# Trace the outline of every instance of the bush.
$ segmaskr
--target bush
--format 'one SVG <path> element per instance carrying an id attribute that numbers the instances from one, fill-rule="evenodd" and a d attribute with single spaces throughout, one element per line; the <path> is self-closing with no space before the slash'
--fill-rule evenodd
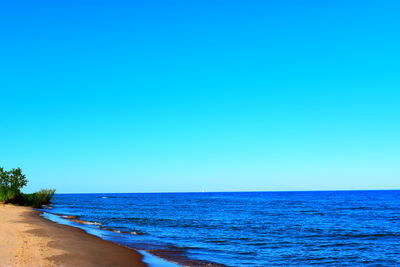
<path id="1" fill-rule="evenodd" d="M 51 204 L 50 203 L 54 195 L 56 190 L 54 189 L 41 189 L 41 190 L 33 194 L 34 195 L 33 200 L 33 206 L 39 206 Z"/>
<path id="2" fill-rule="evenodd" d="M 8 189 L 2 186 L 0 186 L 0 202 L 5 202 L 10 201 L 8 200 L 15 198 L 18 194 L 19 196 L 20 192 L 13 190 Z"/>
<path id="3" fill-rule="evenodd" d="M 55 191 L 55 189 L 43 189 L 39 191 L 31 194 L 18 193 L 20 194 L 14 195 L 13 196 L 5 201 L 5 203 L 9 203 L 24 206 L 31 206 L 36 208 L 40 208 L 44 205 L 50 204 L 52 198 L 53 198 Z"/>

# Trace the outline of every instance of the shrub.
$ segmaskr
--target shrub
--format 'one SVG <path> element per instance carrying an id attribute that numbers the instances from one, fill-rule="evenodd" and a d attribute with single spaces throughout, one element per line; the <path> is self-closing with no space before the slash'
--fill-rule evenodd
<path id="1" fill-rule="evenodd" d="M 6 202 L 11 199 L 15 198 L 20 192 L 15 190 L 11 190 L 5 187 L 1 186 L 0 187 L 0 202 Z"/>
<path id="2" fill-rule="evenodd" d="M 54 195 L 55 191 L 54 189 L 43 189 L 39 191 L 31 194 L 18 193 L 20 194 L 14 195 L 13 196 L 5 201 L 5 203 L 9 203 L 24 206 L 31 206 L 36 208 L 40 208 L 44 205 L 50 204 L 50 202 Z"/>
<path id="3" fill-rule="evenodd" d="M 56 190 L 54 189 L 41 189 L 41 190 L 33 194 L 34 196 L 33 201 L 33 206 L 37 206 L 36 207 L 44 205 L 50 204 L 51 200 L 52 199 L 54 195 Z"/>

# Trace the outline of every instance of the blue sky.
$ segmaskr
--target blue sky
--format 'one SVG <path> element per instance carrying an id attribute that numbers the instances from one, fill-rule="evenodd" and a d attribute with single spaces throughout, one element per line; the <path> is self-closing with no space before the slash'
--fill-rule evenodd
<path id="1" fill-rule="evenodd" d="M 2 1 L 0 5 L 0 88 L 1 98 L 0 165 L 9 168 L 20 166 L 31 180 L 25 191 L 33 191 L 45 187 L 55 187 L 60 192 L 162 192 L 195 191 L 396 189 L 400 189 L 400 68 L 399 1 L 92 1 L 71 1 Z"/>

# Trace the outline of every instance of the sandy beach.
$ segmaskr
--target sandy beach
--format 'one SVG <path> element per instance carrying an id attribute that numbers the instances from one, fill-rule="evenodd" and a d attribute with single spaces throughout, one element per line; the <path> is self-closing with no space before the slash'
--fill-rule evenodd
<path id="1" fill-rule="evenodd" d="M 101 239 L 97 237 L 87 234 L 83 230 L 68 226 L 56 224 L 38 216 L 38 212 L 30 208 L 7 205 L 0 204 L 0 267 L 40 267 L 55 266 L 74 267 L 79 266 L 83 267 L 120 266 L 147 266 L 142 261 L 142 255 L 135 251 Z"/>

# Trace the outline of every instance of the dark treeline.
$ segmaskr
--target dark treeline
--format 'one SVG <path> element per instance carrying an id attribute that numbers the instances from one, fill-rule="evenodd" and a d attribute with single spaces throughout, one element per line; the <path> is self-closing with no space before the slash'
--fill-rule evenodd
<path id="1" fill-rule="evenodd" d="M 26 194 L 21 192 L 22 188 L 27 185 L 28 181 L 26 177 L 22 172 L 21 168 L 15 168 L 8 171 L 1 167 L 0 168 L 0 202 L 9 203 L 26 206 L 31 206 L 39 208 L 43 205 L 49 204 L 55 192 L 55 189 L 43 189 L 37 192 L 30 194 Z"/>

